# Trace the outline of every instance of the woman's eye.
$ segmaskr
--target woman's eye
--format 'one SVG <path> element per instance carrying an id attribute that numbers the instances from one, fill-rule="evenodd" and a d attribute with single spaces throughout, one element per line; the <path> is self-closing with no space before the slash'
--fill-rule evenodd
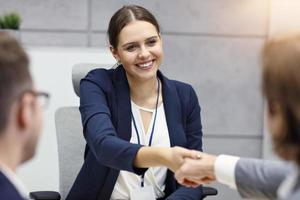
<path id="1" fill-rule="evenodd" d="M 148 41 L 148 45 L 153 46 L 156 44 L 157 40 L 153 39 Z"/>
<path id="2" fill-rule="evenodd" d="M 130 52 L 134 51 L 136 48 L 136 46 L 134 45 L 130 45 L 126 47 L 126 50 Z"/>

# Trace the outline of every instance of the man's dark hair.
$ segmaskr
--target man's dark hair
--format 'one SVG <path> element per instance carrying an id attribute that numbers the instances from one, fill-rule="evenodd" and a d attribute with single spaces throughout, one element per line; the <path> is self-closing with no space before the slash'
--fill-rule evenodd
<path id="1" fill-rule="evenodd" d="M 17 40 L 8 34 L 4 32 L 0 32 L 0 135 L 6 127 L 8 122 L 9 115 L 12 104 L 17 100 L 24 91 L 32 88 L 32 80 L 29 71 L 29 60 L 27 55 L 22 47 Z"/>

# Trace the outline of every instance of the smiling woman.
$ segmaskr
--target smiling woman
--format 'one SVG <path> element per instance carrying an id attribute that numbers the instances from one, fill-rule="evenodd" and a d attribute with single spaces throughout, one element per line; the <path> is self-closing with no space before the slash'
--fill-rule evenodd
<path id="1" fill-rule="evenodd" d="M 131 22 L 126 26 L 122 29 L 119 35 L 119 40 L 117 48 L 111 47 L 111 50 L 115 58 L 122 64 L 126 71 L 127 77 L 130 84 L 133 84 L 132 81 L 146 82 L 152 79 L 152 83 L 156 83 L 156 72 L 161 64 L 163 53 L 161 40 L 160 35 L 157 31 L 154 25 L 148 22 L 136 20 Z"/>
<path id="2" fill-rule="evenodd" d="M 108 34 L 111 52 L 118 64 L 117 68 L 108 70 L 102 69 L 96 69 L 89 72 L 85 78 L 81 80 L 80 89 L 80 109 L 84 130 L 84 135 L 87 142 L 85 154 L 85 161 L 79 174 L 72 187 L 67 199 L 73 200 L 86 199 L 92 200 L 101 199 L 106 200 L 131 199 L 202 199 L 202 188 L 188 188 L 179 186 L 175 181 L 173 172 L 179 168 L 186 157 L 196 158 L 197 152 L 185 148 L 202 150 L 202 129 L 200 115 L 200 108 L 196 94 L 192 87 L 188 84 L 167 79 L 159 70 L 163 56 L 162 40 L 159 26 L 155 18 L 149 11 L 142 7 L 134 5 L 129 5 L 121 8 L 111 18 L 108 29 Z"/>

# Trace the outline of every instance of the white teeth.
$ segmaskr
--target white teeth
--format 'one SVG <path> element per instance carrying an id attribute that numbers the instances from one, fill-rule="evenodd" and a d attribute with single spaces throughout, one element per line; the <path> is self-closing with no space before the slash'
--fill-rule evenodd
<path id="1" fill-rule="evenodd" d="M 152 65 L 153 61 L 151 61 L 146 63 L 140 64 L 138 64 L 139 67 L 143 67 L 144 68 L 148 67 Z"/>

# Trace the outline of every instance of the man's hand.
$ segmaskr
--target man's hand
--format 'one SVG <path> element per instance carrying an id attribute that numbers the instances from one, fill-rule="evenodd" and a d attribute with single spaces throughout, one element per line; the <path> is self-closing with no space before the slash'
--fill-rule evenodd
<path id="1" fill-rule="evenodd" d="M 181 184 L 188 187 L 196 187 L 202 184 L 207 184 L 213 181 L 215 181 L 214 166 L 216 158 L 216 156 L 207 154 L 201 152 L 197 152 L 196 158 L 198 158 L 197 160 L 189 158 L 184 158 L 184 162 L 180 168 L 176 171 L 175 176 L 176 180 Z"/>
<path id="2" fill-rule="evenodd" d="M 136 157 L 134 161 L 134 165 L 135 167 L 144 168 L 160 166 L 164 166 L 168 167 L 171 171 L 176 172 L 181 166 L 184 162 L 186 158 L 196 159 L 199 152 L 194 150 L 190 150 L 180 147 L 141 147 L 139 151 L 137 153 Z"/>
<path id="3" fill-rule="evenodd" d="M 176 146 L 176 147 L 169 148 L 164 151 L 163 154 L 164 159 L 163 164 L 169 168 L 169 169 L 175 173 L 181 166 L 185 161 L 186 158 L 195 159 L 197 159 L 198 151 L 193 150 L 189 150 L 181 147 Z"/>

